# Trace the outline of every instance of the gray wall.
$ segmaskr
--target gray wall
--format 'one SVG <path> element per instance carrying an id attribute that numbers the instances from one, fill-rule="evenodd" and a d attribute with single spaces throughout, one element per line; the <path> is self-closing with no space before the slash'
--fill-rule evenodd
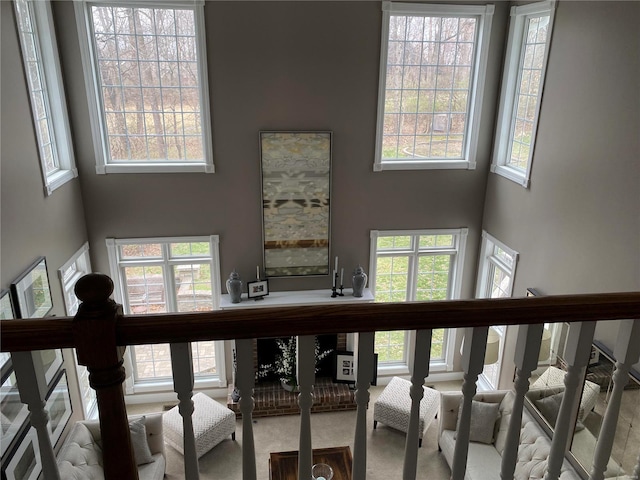
<path id="1" fill-rule="evenodd" d="M 56 190 L 49 196 L 45 196 L 35 133 L 33 125 L 26 81 L 15 27 L 12 2 L 0 2 L 1 16 L 1 99 L 0 173 L 1 179 L 1 242 L 0 285 L 3 290 L 40 256 L 46 257 L 54 307 L 51 314 L 65 315 L 62 291 L 57 271 L 87 240 L 82 199 L 79 180 L 75 179 Z M 80 397 L 77 388 L 72 388 L 76 383 L 70 350 L 65 350 L 64 354 L 69 379 L 71 400 L 75 408 L 70 423 L 81 418 Z"/>
<path id="2" fill-rule="evenodd" d="M 637 23 L 640 19 L 640 4 L 636 2 L 559 2 L 556 17 L 532 170 L 530 190 L 496 175 L 490 175 L 484 210 L 484 228 L 520 253 L 514 292 L 522 296 L 527 287 L 536 287 L 547 294 L 629 291 L 640 289 L 640 89 L 640 56 Z"/>
<path id="3" fill-rule="evenodd" d="M 69 259 L 87 240 L 82 198 L 79 179 L 75 179 L 56 190 L 49 196 L 45 196 L 35 133 L 33 125 L 26 81 L 22 64 L 18 37 L 16 33 L 12 2 L 1 2 L 2 22 L 1 115 L 2 126 L 1 134 L 1 288 L 8 288 L 10 282 L 20 275 L 39 256 L 46 256 L 49 276 L 54 300 L 54 314 L 65 315 L 57 269 Z"/>
<path id="4" fill-rule="evenodd" d="M 640 21 L 640 2 L 584 2 L 562 1 L 558 3 L 529 190 L 492 173 L 489 177 L 483 224 L 487 231 L 520 253 L 513 296 L 523 296 L 527 287 L 535 287 L 545 294 L 640 291 L 640 89 L 640 43 L 637 26 Z M 616 323 L 600 322 L 595 336 L 612 348 L 617 334 Z"/>
<path id="5" fill-rule="evenodd" d="M 59 2 L 55 7 L 66 78 L 73 95 L 71 108 L 76 137 L 88 227 L 95 270 L 108 271 L 105 237 L 129 237 L 219 234 L 222 282 L 235 267 L 244 279 L 252 279 L 257 265 L 262 265 L 261 193 L 258 138 L 259 130 L 332 130 L 333 136 L 331 249 L 349 273 L 358 263 L 368 267 L 370 229 L 398 229 L 470 227 L 463 295 L 472 297 L 484 193 L 492 139 L 493 120 L 482 122 L 477 171 L 449 171 L 373 172 L 373 165 L 380 42 L 381 8 L 380 2 L 207 2 L 205 9 L 210 92 L 212 103 L 215 174 L 96 174 L 72 2 Z M 496 11 L 485 99 L 485 118 L 493 119 L 498 87 L 507 4 L 500 4 Z M 330 288 L 330 277 L 271 280 L 274 290 Z"/>
<path id="6" fill-rule="evenodd" d="M 463 297 L 473 296 L 480 226 L 521 253 L 514 293 L 523 296 L 526 287 L 537 287 L 546 294 L 640 289 L 639 146 L 639 60 L 637 28 L 640 5 L 636 2 L 559 2 L 530 190 L 495 175 L 488 175 L 508 11 L 507 2 L 496 3 L 476 171 L 372 172 L 373 162 L 381 14 L 379 2 L 206 2 L 209 71 L 214 129 L 215 174 L 124 174 L 96 175 L 86 99 L 72 2 L 53 2 L 80 176 L 47 198 L 43 197 L 35 141 L 10 4 L 2 1 L 2 284 L 3 288 L 39 255 L 47 255 L 51 275 L 86 240 L 84 214 L 95 270 L 108 272 L 105 237 L 220 234 L 223 278 L 236 267 L 244 278 L 252 278 L 256 265 L 262 263 L 258 132 L 262 129 L 333 130 L 332 255 L 339 255 L 347 270 L 359 263 L 368 265 L 370 229 L 470 227 Z M 329 288 L 329 278 L 274 279 L 273 289 Z M 53 281 L 55 313 L 63 312 L 58 283 Z"/>

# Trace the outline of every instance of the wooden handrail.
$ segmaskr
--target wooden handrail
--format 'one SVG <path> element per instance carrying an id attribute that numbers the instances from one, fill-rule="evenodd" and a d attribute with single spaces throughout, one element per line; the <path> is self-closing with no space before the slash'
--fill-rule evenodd
<path id="1" fill-rule="evenodd" d="M 125 315 L 117 322 L 116 337 L 118 346 L 130 345 L 212 340 L 272 337 L 350 332 L 453 328 L 472 326 L 505 325 L 624 319 L 640 318 L 640 292 L 629 292 L 516 298 L 397 303 L 340 304 L 229 310 L 178 314 Z M 2 321 L 1 352 L 75 347 L 71 317 L 49 317 L 51 318 Z"/>

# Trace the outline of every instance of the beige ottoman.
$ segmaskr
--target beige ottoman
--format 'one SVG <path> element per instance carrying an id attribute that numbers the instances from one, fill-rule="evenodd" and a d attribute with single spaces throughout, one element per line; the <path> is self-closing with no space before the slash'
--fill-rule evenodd
<path id="1" fill-rule="evenodd" d="M 376 429 L 378 421 L 388 426 L 406 433 L 408 431 L 411 406 L 411 401 L 410 392 L 411 382 L 407 380 L 394 376 L 374 403 L 374 429 Z M 422 445 L 423 434 L 437 414 L 440 401 L 440 395 L 438 391 L 424 386 L 424 395 L 420 403 L 419 426 L 419 446 Z"/>
<path id="2" fill-rule="evenodd" d="M 228 436 L 235 440 L 235 432 L 236 420 L 234 412 L 202 393 L 197 393 L 192 398 L 194 405 L 194 411 L 192 416 L 197 458 L 201 457 Z M 183 420 L 177 405 L 163 415 L 164 441 L 184 455 Z"/>

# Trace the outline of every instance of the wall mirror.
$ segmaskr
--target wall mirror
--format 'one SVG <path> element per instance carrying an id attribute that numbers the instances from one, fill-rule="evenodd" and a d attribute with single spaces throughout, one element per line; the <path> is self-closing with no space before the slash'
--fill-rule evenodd
<path id="1" fill-rule="evenodd" d="M 592 468 L 596 444 L 610 399 L 613 387 L 613 374 L 615 370 L 615 360 L 611 351 L 600 342 L 593 342 L 589 363 L 583 377 L 582 392 L 569 451 L 569 459 L 586 479 Z M 529 409 L 548 431 L 553 431 L 564 392 L 564 376 L 566 372 L 566 364 L 564 360 L 564 348 L 569 331 L 569 325 L 565 323 L 544 325 L 550 339 L 549 358 L 545 360 L 537 375 L 532 376 L 530 390 L 527 394 L 527 403 Z M 615 435 L 612 453 L 605 471 L 605 478 L 633 478 L 634 473 L 640 472 L 640 430 L 632 427 L 640 420 L 640 373 L 631 370 L 629 381 L 622 394 L 622 402 Z"/>

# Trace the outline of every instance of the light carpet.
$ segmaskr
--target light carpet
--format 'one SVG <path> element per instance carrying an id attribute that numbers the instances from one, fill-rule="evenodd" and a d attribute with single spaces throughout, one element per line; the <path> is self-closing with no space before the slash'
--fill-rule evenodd
<path id="1" fill-rule="evenodd" d="M 402 478 L 406 434 L 378 423 L 377 429 L 373 431 L 373 403 L 384 387 L 371 387 L 370 407 L 367 411 L 367 480 L 385 480 Z M 253 424 L 257 478 L 263 480 L 269 480 L 269 453 L 274 452 L 298 450 L 300 421 L 299 414 L 254 419 Z M 217 479 L 242 480 L 242 420 L 238 419 L 236 431 L 236 441 L 225 440 L 199 459 L 200 476 L 201 480 Z M 356 421 L 356 411 L 316 413 L 311 415 L 312 440 L 313 448 L 349 445 L 352 452 Z M 434 419 L 424 435 L 423 444 L 418 450 L 417 478 L 435 480 L 449 480 L 450 470 L 437 445 L 438 420 Z M 176 480 L 184 478 L 183 456 L 171 447 L 166 446 L 167 464 L 166 480 Z M 163 404 L 129 405 L 129 413 L 149 413 L 162 411 Z M 439 391 L 459 389 L 461 384 L 445 382 L 435 386 Z"/>

